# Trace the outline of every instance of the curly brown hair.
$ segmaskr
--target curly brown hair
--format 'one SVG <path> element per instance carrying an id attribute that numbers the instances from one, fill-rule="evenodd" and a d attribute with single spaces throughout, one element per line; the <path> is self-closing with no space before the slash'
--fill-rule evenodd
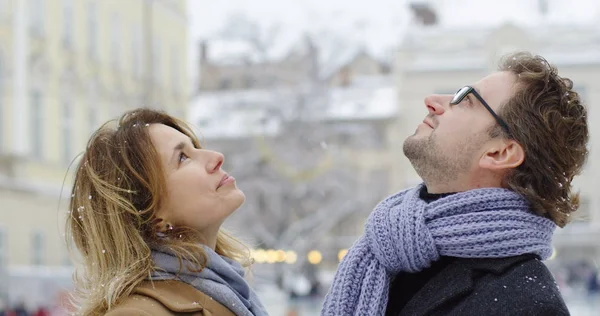
<path id="1" fill-rule="evenodd" d="M 504 57 L 498 70 L 511 72 L 517 75 L 517 91 L 498 113 L 510 127 L 511 136 L 497 125 L 490 130 L 491 137 L 501 136 L 514 139 L 521 144 L 525 152 L 525 161 L 505 178 L 505 185 L 526 197 L 537 214 L 550 218 L 559 226 L 563 227 L 569 222 L 570 214 L 579 208 L 579 193 L 573 193 L 571 183 L 574 177 L 581 172 L 588 155 L 588 138 L 587 111 L 578 93 L 573 90 L 573 83 L 570 79 L 559 76 L 557 69 L 542 57 L 525 52 L 518 52 Z"/>

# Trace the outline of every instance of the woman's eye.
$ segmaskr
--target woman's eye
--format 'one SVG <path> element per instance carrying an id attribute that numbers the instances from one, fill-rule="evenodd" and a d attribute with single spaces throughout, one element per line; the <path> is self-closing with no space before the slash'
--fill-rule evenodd
<path id="1" fill-rule="evenodd" d="M 179 163 L 181 163 L 187 159 L 188 159 L 188 156 L 186 154 L 182 152 L 181 154 L 180 152 L 179 159 Z"/>

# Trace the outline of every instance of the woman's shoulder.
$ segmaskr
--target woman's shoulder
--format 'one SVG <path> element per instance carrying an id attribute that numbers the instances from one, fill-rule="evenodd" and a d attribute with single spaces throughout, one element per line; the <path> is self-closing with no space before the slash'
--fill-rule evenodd
<path id="1" fill-rule="evenodd" d="M 124 299 L 118 304 L 109 310 L 106 315 L 111 316 L 133 315 L 134 316 L 168 316 L 180 313 L 190 313 L 190 315 L 196 315 L 235 316 L 231 311 L 202 292 L 183 282 L 172 280 L 166 280 L 164 281 L 145 281 L 135 288 L 132 294 Z"/>
<path id="2" fill-rule="evenodd" d="M 135 316 L 172 316 L 175 312 L 169 309 L 156 299 L 150 298 L 144 295 L 133 294 L 123 299 L 119 304 L 107 311 L 106 316 L 124 316 L 128 315 Z"/>

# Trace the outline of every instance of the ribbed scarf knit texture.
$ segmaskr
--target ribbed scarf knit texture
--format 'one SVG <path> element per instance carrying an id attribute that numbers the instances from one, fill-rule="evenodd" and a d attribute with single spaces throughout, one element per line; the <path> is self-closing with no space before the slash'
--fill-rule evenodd
<path id="1" fill-rule="evenodd" d="M 244 279 L 244 269 L 239 263 L 227 257 L 221 256 L 209 247 L 203 246 L 207 257 L 207 266 L 199 272 L 190 271 L 187 267 L 193 265 L 188 261 L 183 260 L 183 268 L 180 272 L 180 264 L 178 258 L 165 249 L 154 249 L 152 252 L 152 257 L 156 265 L 164 271 L 155 271 L 151 276 L 151 280 L 169 280 L 173 279 L 180 280 L 191 285 L 200 291 L 209 296 L 229 309 L 236 315 L 241 316 L 268 316 L 268 314 L 263 306 L 257 296 Z"/>
<path id="2" fill-rule="evenodd" d="M 399 192 L 385 199 L 377 205 L 369 217 L 365 226 L 365 234 L 356 241 L 340 264 L 332 285 L 325 299 L 321 315 L 385 315 L 391 277 L 401 272 L 416 273 L 428 267 L 442 256 L 466 258 L 502 258 L 531 253 L 539 255 L 544 260 L 552 254 L 551 242 L 555 224 L 550 220 L 532 213 L 528 202 L 520 195 L 507 189 L 495 188 L 477 189 L 458 193 L 427 203 L 418 197 L 423 184 L 414 188 Z"/>

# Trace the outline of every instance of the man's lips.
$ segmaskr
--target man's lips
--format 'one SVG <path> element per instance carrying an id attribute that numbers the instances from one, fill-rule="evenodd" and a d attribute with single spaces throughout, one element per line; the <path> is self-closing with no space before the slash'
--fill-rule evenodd
<path id="1" fill-rule="evenodd" d="M 425 124 L 431 128 L 433 129 L 434 127 L 433 128 L 433 123 L 426 119 L 424 119 L 423 122 Z"/>

